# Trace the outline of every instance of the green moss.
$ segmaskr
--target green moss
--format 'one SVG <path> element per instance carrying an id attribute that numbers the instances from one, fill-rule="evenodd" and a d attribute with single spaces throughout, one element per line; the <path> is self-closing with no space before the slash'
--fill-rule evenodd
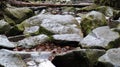
<path id="1" fill-rule="evenodd" d="M 51 35 L 55 34 L 51 32 L 40 26 L 40 27 L 39 33 L 42 34 Z"/>
<path id="2" fill-rule="evenodd" d="M 110 42 L 108 46 L 109 47 L 105 47 L 108 49 L 112 48 L 116 48 L 120 47 L 120 38 L 119 38 L 115 40 Z"/>
<path id="3" fill-rule="evenodd" d="M 98 13 L 95 14 L 91 13 L 89 13 L 84 17 L 82 18 L 81 22 L 80 26 L 81 24 L 82 32 L 84 33 L 84 37 L 85 36 L 88 34 L 94 29 L 100 26 L 104 26 L 107 25 L 107 22 L 104 15 L 100 13 L 96 14 Z M 100 17 L 98 17 L 99 15 Z M 103 16 L 101 16 L 101 15 L 102 15 Z"/>
<path id="4" fill-rule="evenodd" d="M 104 5 L 113 7 L 117 9 L 119 9 L 120 7 L 120 3 L 119 5 L 120 1 L 120 0 L 94 0 L 94 4 L 95 3 L 99 5 Z"/>
<path id="5" fill-rule="evenodd" d="M 23 34 L 23 27 L 21 25 L 17 25 L 15 26 L 14 26 L 11 28 L 7 34 L 9 36 L 13 36 Z"/>
<path id="6" fill-rule="evenodd" d="M 25 8 L 17 8 L 11 7 L 13 8 L 8 8 L 4 9 L 5 19 L 8 23 L 13 24 L 13 25 L 21 23 L 22 21 L 34 15 L 33 11 L 31 9 Z"/>

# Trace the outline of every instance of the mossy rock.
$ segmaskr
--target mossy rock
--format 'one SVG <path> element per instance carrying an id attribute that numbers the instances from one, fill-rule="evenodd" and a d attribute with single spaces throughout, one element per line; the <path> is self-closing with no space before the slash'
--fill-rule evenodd
<path id="1" fill-rule="evenodd" d="M 8 31 L 7 35 L 10 36 L 20 35 L 23 34 L 24 28 L 21 24 L 18 24 L 14 26 Z"/>
<path id="2" fill-rule="evenodd" d="M 12 25 L 18 24 L 22 22 L 24 20 L 34 15 L 33 11 L 31 9 L 27 8 L 20 8 L 10 7 L 12 8 L 8 8 L 4 9 L 4 15 L 5 13 L 4 18 L 5 20 Z"/>
<path id="3" fill-rule="evenodd" d="M 76 11 L 81 12 L 85 12 L 94 11 L 92 10 L 97 11 L 98 11 L 102 13 L 106 16 L 108 17 L 112 17 L 113 15 L 117 14 L 118 10 L 113 9 L 112 7 L 106 6 L 101 6 L 94 4 L 92 5 L 81 8 L 80 8 Z"/>
<path id="4" fill-rule="evenodd" d="M 87 15 L 83 17 L 80 24 L 81 24 L 82 31 L 85 37 L 87 34 L 88 34 L 94 29 L 100 26 L 104 26 L 108 24 L 107 23 L 105 16 L 101 13 L 96 11 L 92 11 L 90 12 L 87 14 L 85 14 Z"/>
<path id="5" fill-rule="evenodd" d="M 94 3 L 101 5 L 103 5 L 110 6 L 115 8 L 120 9 L 120 0 L 94 0 Z"/>
<path id="6" fill-rule="evenodd" d="M 11 27 L 8 23 L 3 20 L 0 20 L 0 34 L 4 34 L 8 32 L 9 31 Z"/>

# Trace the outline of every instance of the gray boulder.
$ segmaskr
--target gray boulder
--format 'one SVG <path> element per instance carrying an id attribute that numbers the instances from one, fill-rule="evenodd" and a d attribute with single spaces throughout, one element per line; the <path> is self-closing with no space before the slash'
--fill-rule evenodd
<path id="1" fill-rule="evenodd" d="M 25 27 L 25 29 L 23 33 L 25 35 L 35 35 L 39 34 L 39 28 L 41 27 L 37 26 L 34 26 L 30 27 Z"/>
<path id="2" fill-rule="evenodd" d="M 46 19 L 47 19 L 55 21 L 57 23 L 64 24 L 62 25 L 70 24 L 74 24 L 78 22 L 76 20 L 73 16 L 69 15 L 56 15 L 44 14 L 40 14 L 36 16 L 34 16 L 22 22 L 21 25 L 22 23 L 24 27 L 37 26 L 35 25 L 39 26 L 45 18 Z"/>
<path id="3" fill-rule="evenodd" d="M 17 46 L 21 46 L 27 48 L 31 48 L 37 45 L 39 45 L 43 43 L 48 41 L 49 39 L 50 38 L 46 35 L 42 34 L 41 35 L 33 36 L 25 38 L 24 39 L 17 42 Z"/>
<path id="4" fill-rule="evenodd" d="M 107 22 L 105 16 L 101 13 L 97 11 L 92 11 L 88 13 L 82 18 L 80 25 L 81 23 L 81 27 L 83 34 L 84 32 L 84 36 L 86 36 L 88 34 L 94 29 L 98 27 L 107 25 Z"/>
<path id="5" fill-rule="evenodd" d="M 77 27 L 75 24 L 68 24 L 70 23 L 66 24 L 62 24 L 65 22 L 61 23 L 57 22 L 53 20 L 46 19 L 44 20 L 43 21 L 41 25 L 42 27 L 55 34 L 72 34 L 76 33 L 77 34 L 81 34 L 81 30 L 78 28 Z"/>
<path id="6" fill-rule="evenodd" d="M 52 33 L 49 35 L 53 34 L 57 34 L 60 33 L 64 34 L 62 33 L 70 33 L 68 34 L 73 33 L 78 33 L 78 34 L 82 31 L 78 28 L 77 24 L 78 26 L 78 22 L 77 21 L 73 16 L 69 15 L 56 15 L 44 14 L 40 14 L 36 16 L 34 16 L 24 21 L 20 24 L 17 25 L 16 28 L 21 31 L 24 31 L 24 28 L 28 27 L 39 26 L 40 28 L 39 33 L 42 33 L 47 34 Z"/>
<path id="7" fill-rule="evenodd" d="M 19 55 L 15 54 L 14 54 L 11 52 L 6 51 L 5 49 L 1 49 L 0 52 L 0 65 L 4 66 L 5 67 L 27 67 L 25 63 L 21 58 Z"/>
<path id="8" fill-rule="evenodd" d="M 120 48 L 113 48 L 115 49 L 110 49 L 105 53 L 107 54 L 105 54 L 98 59 L 98 61 L 102 63 L 104 66 L 109 67 L 120 67 Z"/>
<path id="9" fill-rule="evenodd" d="M 4 60 L 2 61 L 7 61 L 5 62 L 3 62 L 3 64 L 2 63 L 1 59 L 0 61 L 0 64 L 3 65 L 3 66 L 8 67 L 17 67 L 16 65 L 18 64 L 18 67 L 51 67 L 56 67 L 51 63 L 52 62 L 48 60 L 49 58 L 52 54 L 51 52 L 30 52 L 20 51 L 22 52 L 18 51 L 12 51 L 4 49 L 0 50 L 1 51 L 2 51 L 3 51 L 3 53 L 2 52 L 0 52 L 0 58 L 2 54 L 3 54 L 6 54 L 5 55 L 6 59 L 4 57 Z M 9 64 L 5 66 L 5 63 L 8 62 Z M 13 63 L 16 64 L 14 66 L 12 65 Z M 19 65 L 20 63 L 21 61 L 21 65 Z M 7 52 L 5 53 L 4 53 L 4 52 Z M 9 65 L 11 66 L 7 66 Z M 11 61 L 13 62 L 10 62 Z"/>
<path id="10" fill-rule="evenodd" d="M 95 47 L 93 48 L 97 47 L 106 48 L 107 49 L 117 46 L 116 42 L 117 43 L 120 43 L 118 41 L 120 37 L 119 35 L 120 34 L 111 30 L 110 29 L 108 26 L 102 26 L 104 27 L 99 27 L 95 29 L 88 35 L 80 42 L 80 45 L 82 45 L 82 47 L 86 48 L 90 48 L 91 46 L 91 48 Z M 113 42 L 115 43 L 112 43 Z"/>
<path id="11" fill-rule="evenodd" d="M 53 35 L 53 39 L 55 40 L 68 41 L 74 41 L 78 42 L 82 40 L 82 36 L 81 36 L 77 34 L 55 34 L 57 35 Z"/>
<path id="12" fill-rule="evenodd" d="M 13 48 L 17 46 L 17 45 L 9 41 L 7 37 L 3 35 L 0 35 L 0 46 L 9 48 Z"/>

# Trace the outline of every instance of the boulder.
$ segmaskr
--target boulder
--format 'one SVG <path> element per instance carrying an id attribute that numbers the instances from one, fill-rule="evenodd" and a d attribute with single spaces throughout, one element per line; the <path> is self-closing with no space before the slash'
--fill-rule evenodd
<path id="1" fill-rule="evenodd" d="M 83 39 L 83 37 L 77 34 L 56 34 L 52 36 L 52 37 L 54 41 L 52 42 L 54 42 L 61 45 L 62 46 L 66 46 L 64 45 L 69 46 L 67 45 L 72 46 L 78 46 L 79 42 Z"/>
<path id="2" fill-rule="evenodd" d="M 73 16 L 69 15 L 57 15 L 43 14 L 39 14 L 39 15 L 31 17 L 32 18 L 27 19 L 21 23 L 24 27 L 37 26 L 35 25 L 39 26 L 40 26 L 40 25 L 44 19 L 48 19 L 56 22 L 57 23 L 59 23 L 65 25 L 70 24 L 68 25 L 73 24 L 77 24 L 77 21 Z M 62 20 L 61 21 L 61 19 L 62 19 Z"/>
<path id="3" fill-rule="evenodd" d="M 57 67 L 93 67 L 93 65 L 98 61 L 96 60 L 106 52 L 104 50 L 94 49 L 78 49 L 80 50 L 75 50 L 65 53 L 57 55 L 52 61 L 53 64 Z"/>
<path id="4" fill-rule="evenodd" d="M 74 24 L 65 24 L 67 25 L 63 24 L 65 22 L 61 23 L 57 22 L 53 20 L 50 20 L 47 19 L 43 20 L 43 21 L 41 25 L 42 27 L 51 32 L 55 34 L 75 34 L 73 33 L 80 34 L 81 32 L 79 28 L 76 28 L 78 27 Z"/>
<path id="5" fill-rule="evenodd" d="M 7 37 L 4 35 L 0 35 L 0 45 L 1 47 L 12 48 L 16 47 L 17 45 L 9 41 Z"/>
<path id="6" fill-rule="evenodd" d="M 101 6 L 94 4 L 92 5 L 81 8 L 77 9 L 77 11 L 85 11 L 83 12 L 94 11 L 92 10 L 97 11 L 103 13 L 105 16 L 110 17 L 111 17 L 116 14 L 118 10 L 113 9 L 112 7 L 106 6 Z"/>
<path id="7" fill-rule="evenodd" d="M 82 40 L 82 36 L 81 36 L 77 34 L 55 34 L 57 35 L 53 35 L 53 39 L 58 40 L 60 40 L 63 41 L 61 40 L 66 41 L 74 41 L 78 42 Z"/>
<path id="8" fill-rule="evenodd" d="M 34 15 L 33 11 L 31 9 L 27 8 L 20 8 L 10 7 L 5 9 L 4 10 L 4 15 L 5 13 L 4 18 L 5 20 L 12 25 L 18 24 L 22 22 L 24 20 Z"/>
<path id="9" fill-rule="evenodd" d="M 0 32 L 1 34 L 5 33 L 9 31 L 11 26 L 6 22 L 4 20 L 0 20 Z"/>
<path id="10" fill-rule="evenodd" d="M 1 49 L 0 52 L 0 65 L 4 66 L 5 67 L 27 67 L 25 63 L 21 58 L 19 55 L 15 54 L 14 54 L 11 52 L 4 50 L 6 49 Z"/>
<path id="11" fill-rule="evenodd" d="M 10 51 L 10 50 L 2 49 L 1 51 L 6 52 L 6 53 L 9 53 L 7 54 L 8 55 L 8 57 L 7 56 L 5 60 L 7 60 L 7 58 L 9 58 L 10 60 L 8 60 L 8 63 L 12 64 L 11 63 L 15 63 L 14 61 L 11 60 L 15 60 L 16 61 L 16 64 L 13 66 L 12 67 L 17 67 L 17 66 L 14 66 L 17 65 L 17 63 L 19 63 L 21 61 L 21 63 L 23 63 L 23 64 L 21 64 L 21 66 L 19 66 L 19 64 L 18 64 L 18 67 L 56 67 L 51 63 L 51 61 L 48 60 L 51 55 L 53 54 L 51 52 L 46 52 L 46 51 L 45 52 L 43 51 L 43 52 L 25 52 L 25 51 Z M 18 62 L 16 60 L 18 58 L 18 59 L 21 59 Z M 11 65 L 10 66 L 5 66 L 5 67 L 11 67 Z M 23 66 L 23 64 L 25 64 L 26 66 Z M 23 60 L 24 60 L 24 63 L 23 63 Z M 12 62 L 9 62 L 9 61 L 12 61 Z M 10 54 L 10 55 L 8 55 L 8 54 Z M 16 57 L 17 55 L 18 57 Z M 1 53 L 0 54 L 1 54 Z M 1 57 L 1 56 L 0 56 Z M 10 57 L 9 56 L 10 56 Z M 11 57 L 12 56 L 12 57 Z M 1 63 L 0 63 L 1 64 Z"/>
<path id="12" fill-rule="evenodd" d="M 32 36 L 25 38 L 24 39 L 17 42 L 17 45 L 23 47 L 27 48 L 31 48 L 37 45 L 39 45 L 48 41 L 49 39 L 49 37 L 47 35 L 41 34 L 42 35 Z"/>
<path id="13" fill-rule="evenodd" d="M 120 36 L 118 32 L 115 32 L 111 30 L 108 26 L 102 26 L 104 27 L 99 27 L 95 29 L 83 39 L 80 43 L 81 46 L 82 44 L 82 47 L 87 48 L 98 48 L 96 47 L 102 48 L 106 48 L 107 49 L 119 46 L 119 40 Z"/>
<path id="14" fill-rule="evenodd" d="M 27 66 L 30 67 L 35 67 L 33 66 L 42 67 L 56 67 L 51 63 L 52 62 L 48 60 L 51 55 L 52 57 L 52 53 L 50 52 L 42 51 L 44 52 L 28 52 L 20 51 L 22 52 L 16 51 L 10 51 L 13 52 L 15 54 L 16 54 L 20 55 L 22 59 L 27 60 L 29 61 L 26 61 Z"/>
<path id="15" fill-rule="evenodd" d="M 23 33 L 25 35 L 35 35 L 39 34 L 39 28 L 41 27 L 37 26 L 34 26 L 30 27 L 25 27 L 25 29 Z"/>
<path id="16" fill-rule="evenodd" d="M 119 7 L 120 9 L 120 3 L 119 5 L 120 0 L 94 0 L 94 3 L 100 5 L 104 5 L 113 7 L 118 9 Z"/>
<path id="17" fill-rule="evenodd" d="M 88 34 L 94 29 L 100 26 L 104 26 L 108 24 L 107 23 L 105 16 L 101 13 L 96 11 L 92 11 L 88 13 L 84 16 L 86 17 L 83 17 L 80 24 L 81 24 L 82 32 L 84 33 L 84 37 L 85 36 Z"/>
<path id="18" fill-rule="evenodd" d="M 109 67 L 120 67 L 120 55 L 119 57 L 120 53 L 120 48 L 113 48 L 115 49 L 110 49 L 102 56 L 98 59 L 99 63 L 100 63 L 104 66 Z"/>
<path id="19" fill-rule="evenodd" d="M 108 6 L 100 6 L 96 8 L 95 9 L 95 10 L 100 12 L 104 14 L 104 15 L 108 17 L 112 17 L 116 12 L 117 11 L 112 8 Z"/>
<path id="20" fill-rule="evenodd" d="M 81 33 L 81 29 L 80 31 L 77 20 L 72 16 L 70 15 L 55 15 L 43 14 L 39 14 L 39 15 L 32 17 L 24 21 L 20 24 L 17 25 L 17 29 L 19 29 L 23 31 L 25 27 L 39 26 L 40 28 L 39 33 L 50 35 L 57 34 L 64 34 L 68 33 L 66 34 L 77 33 L 77 34 Z"/>

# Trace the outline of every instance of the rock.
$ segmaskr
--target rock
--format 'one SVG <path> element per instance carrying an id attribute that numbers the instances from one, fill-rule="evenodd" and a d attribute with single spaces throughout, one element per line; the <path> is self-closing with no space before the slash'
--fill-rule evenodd
<path id="1" fill-rule="evenodd" d="M 77 11 L 85 11 L 83 12 L 94 11 L 92 10 L 97 11 L 103 13 L 104 15 L 108 17 L 112 17 L 113 15 L 117 13 L 117 10 L 114 9 L 108 6 L 101 6 L 94 4 L 92 5 L 81 8 L 77 9 Z"/>
<path id="2" fill-rule="evenodd" d="M 94 49 L 78 49 L 80 50 L 75 50 L 62 54 L 58 55 L 53 59 L 52 63 L 57 67 L 93 67 L 93 64 L 95 64 L 98 58 L 104 54 L 106 52 L 104 50 Z"/>
<path id="3" fill-rule="evenodd" d="M 104 14 L 104 15 L 108 17 L 112 17 L 116 12 L 113 8 L 106 6 L 101 6 L 96 8 L 95 9 L 95 10 L 100 12 Z"/>
<path id="4" fill-rule="evenodd" d="M 10 60 L 15 58 L 15 60 L 17 55 L 19 60 L 20 57 L 20 60 L 18 61 L 24 60 L 24 64 L 28 66 L 21 66 L 22 67 L 49 67 L 47 66 L 52 67 L 56 67 L 51 63 L 52 62 L 48 60 L 49 58 L 52 54 L 51 52 L 43 52 L 45 51 L 41 52 L 32 52 L 18 51 L 12 51 L 4 49 L 1 50 L 5 52 L 6 52 L 8 56 L 9 57 L 6 57 L 11 59 L 7 61 L 10 62 L 8 61 L 12 61 Z M 10 66 L 11 67 L 17 67 L 15 66 Z M 5 67 L 9 67 L 9 66 L 5 66 Z M 0 54 L 2 53 L 1 51 Z M 9 56 L 10 53 L 10 58 Z M 12 63 L 15 61 L 11 62 Z M 12 54 L 12 58 L 11 56 Z M 1 56 L 0 55 L 0 57 L 1 57 Z M 1 60 L 1 59 L 0 58 L 0 60 Z M 21 61 L 21 63 L 22 63 L 22 62 Z M 1 64 L 1 63 L 0 62 L 0 64 Z M 16 65 L 16 64 L 15 63 L 15 65 Z M 19 66 L 19 67 L 20 67 L 20 66 Z"/>
<path id="5" fill-rule="evenodd" d="M 9 31 L 11 26 L 6 22 L 4 20 L 0 20 L 0 33 L 3 33 L 1 34 L 8 32 Z"/>
<path id="6" fill-rule="evenodd" d="M 9 51 L 12 52 L 15 54 L 16 54 L 20 55 L 22 59 L 27 60 L 26 63 L 28 67 L 56 67 L 51 63 L 52 62 L 48 60 L 49 58 L 52 54 L 51 52 L 43 52 L 45 51 L 41 52 L 28 52 L 20 51 L 22 52 L 16 51 Z"/>
<path id="7" fill-rule="evenodd" d="M 90 63 L 89 63 L 91 67 L 95 67 L 94 66 L 98 60 L 98 58 L 104 54 L 105 54 L 106 51 L 101 49 L 83 49 L 84 52 L 85 50 L 85 52 Z M 81 51 L 82 51 L 82 50 L 81 49 Z"/>
<path id="8" fill-rule="evenodd" d="M 0 52 L 0 65 L 4 66 L 5 67 L 27 67 L 25 63 L 21 58 L 19 55 L 15 54 L 12 53 L 5 50 L 6 49 L 1 49 Z"/>
<path id="9" fill-rule="evenodd" d="M 55 43 L 56 43 L 62 46 L 62 45 L 66 46 L 64 45 L 69 46 L 67 45 L 72 46 L 78 46 L 79 42 L 83 39 L 83 37 L 77 34 L 57 34 L 52 36 Z"/>
<path id="10" fill-rule="evenodd" d="M 48 60 L 45 60 L 41 63 L 40 63 L 38 67 L 57 67 L 55 66 Z"/>
<path id="11" fill-rule="evenodd" d="M 56 22 L 56 23 L 59 23 L 63 25 L 68 25 L 69 24 L 70 25 L 70 24 L 77 24 L 77 20 L 72 16 L 71 15 L 50 15 L 50 14 L 39 14 L 40 15 L 34 16 L 24 21 L 21 23 L 24 27 L 36 26 L 36 25 L 39 26 L 42 22 L 44 19 L 48 19 Z M 61 20 L 61 19 L 63 19 Z M 64 18 L 65 18 L 65 19 Z M 64 19 L 64 20 L 63 20 Z"/>
<path id="12" fill-rule="evenodd" d="M 62 24 L 53 20 L 50 20 L 46 19 L 42 22 L 41 26 L 51 32 L 55 34 L 72 34 L 77 33 L 75 34 L 80 34 L 81 32 L 79 28 L 77 28 L 75 24 L 69 24 L 63 25 L 64 21 Z"/>
<path id="13" fill-rule="evenodd" d="M 6 21 L 12 25 L 18 24 L 22 22 L 24 20 L 34 15 L 33 11 L 31 9 L 27 8 L 19 8 L 12 7 L 4 9 L 4 14 L 5 12 L 4 18 Z"/>
<path id="14" fill-rule="evenodd" d="M 77 34 L 55 34 L 57 35 L 53 35 L 53 39 L 57 40 L 70 41 L 74 41 L 78 42 L 82 40 L 82 36 L 81 36 Z"/>
<path id="15" fill-rule="evenodd" d="M 101 13 L 96 11 L 92 11 L 88 13 L 87 13 L 85 17 L 82 18 L 81 23 L 82 32 L 84 33 L 84 37 L 85 36 L 88 34 L 94 29 L 100 26 L 104 26 L 108 24 L 107 23 L 105 16 Z"/>
<path id="16" fill-rule="evenodd" d="M 56 15 L 44 14 L 40 14 L 36 16 L 34 16 L 24 21 L 20 24 L 19 23 L 16 27 L 18 28 L 15 28 L 21 31 L 24 31 L 25 26 L 26 27 L 39 26 L 40 28 L 39 33 L 50 35 L 52 35 L 58 33 L 68 33 L 68 32 L 72 33 L 76 32 L 74 33 L 79 33 L 80 29 L 78 28 L 77 27 L 78 22 L 77 21 L 73 16 L 69 15 Z M 66 29 L 67 30 L 63 31 L 64 27 Z M 57 28 L 59 29 L 56 29 Z"/>
<path id="17" fill-rule="evenodd" d="M 110 6 L 116 8 L 120 8 L 120 3 L 119 5 L 120 0 L 94 0 L 94 3 L 99 5 L 103 5 Z"/>
<path id="18" fill-rule="evenodd" d="M 111 19 L 108 26 L 112 29 L 110 30 L 113 30 L 120 33 L 120 18 L 117 20 L 115 20 Z"/>
<path id="19" fill-rule="evenodd" d="M 120 67 L 120 55 L 119 57 L 120 53 L 120 48 L 113 48 L 115 49 L 110 49 L 102 56 L 97 60 L 103 65 L 107 67 Z"/>
<path id="20" fill-rule="evenodd" d="M 40 34 L 42 35 L 33 36 L 26 38 L 24 38 L 24 39 L 17 42 L 18 46 L 21 46 L 27 48 L 31 48 L 37 45 L 39 45 L 43 43 L 48 41 L 49 39 L 49 37 L 43 34 Z"/>
<path id="21" fill-rule="evenodd" d="M 39 28 L 41 27 L 37 26 L 34 26 L 30 27 L 25 27 L 25 29 L 23 33 L 25 35 L 35 35 L 39 34 Z"/>
<path id="22" fill-rule="evenodd" d="M 20 51 L 22 52 L 16 51 L 11 51 L 15 54 L 19 54 L 23 59 L 32 59 L 29 61 L 34 61 L 40 63 L 44 61 L 44 60 L 48 60 L 49 58 L 52 54 L 51 52 L 45 52 L 47 51 L 39 52 L 30 52 Z M 28 61 L 28 63 L 29 63 L 29 62 Z"/>
<path id="23" fill-rule="evenodd" d="M 19 24 L 17 24 L 11 28 L 7 34 L 7 35 L 12 36 L 20 35 L 23 34 L 24 29 L 23 25 Z M 16 32 L 16 33 L 15 34 L 15 32 Z"/>
<path id="24" fill-rule="evenodd" d="M 18 45 L 14 44 L 13 43 L 9 41 L 7 37 L 3 35 L 0 35 L 0 46 L 9 48 L 13 48 L 17 46 Z"/>
<path id="25" fill-rule="evenodd" d="M 120 34 L 111 30 L 110 29 L 108 26 L 102 26 L 104 27 L 99 27 L 95 29 L 83 39 L 80 43 L 81 46 L 82 44 L 82 47 L 87 48 L 96 48 L 97 47 L 104 48 L 108 49 L 114 47 L 119 46 L 119 42 L 118 43 L 120 36 L 118 35 Z M 117 42 L 118 44 L 116 44 Z"/>

